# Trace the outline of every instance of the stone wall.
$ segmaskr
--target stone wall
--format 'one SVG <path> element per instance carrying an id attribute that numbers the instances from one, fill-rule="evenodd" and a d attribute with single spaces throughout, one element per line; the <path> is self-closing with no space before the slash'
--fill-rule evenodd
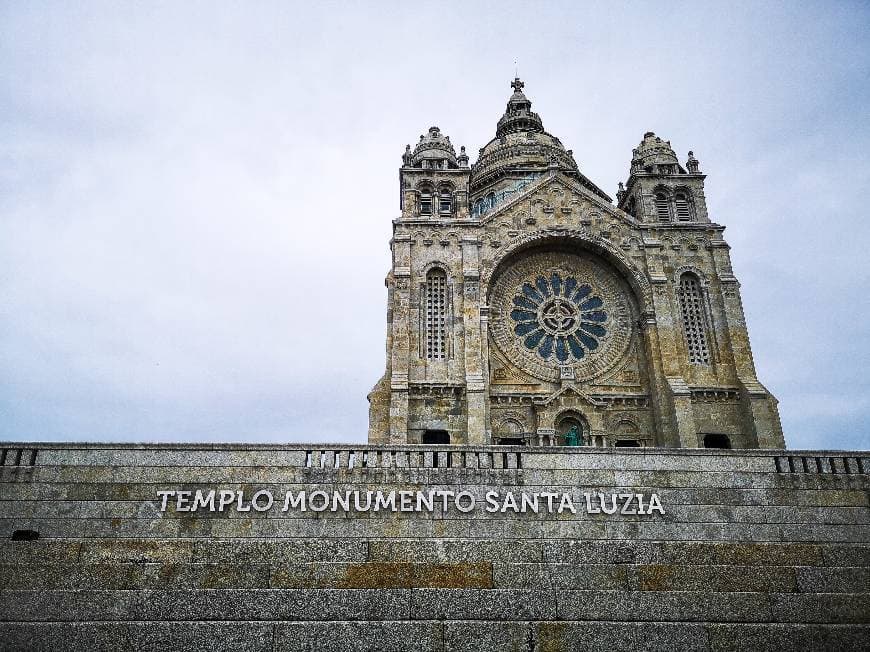
<path id="1" fill-rule="evenodd" d="M 859 650 L 870 636 L 870 454 L 837 452 L 413 447 L 0 444 L 0 650 L 526 650 Z M 185 513 L 161 510 L 157 490 L 206 489 L 270 490 L 279 498 L 288 490 L 468 490 L 482 502 L 486 492 L 568 492 L 582 505 L 584 492 L 658 494 L 666 514 L 513 513 L 459 512 L 269 512 Z"/>

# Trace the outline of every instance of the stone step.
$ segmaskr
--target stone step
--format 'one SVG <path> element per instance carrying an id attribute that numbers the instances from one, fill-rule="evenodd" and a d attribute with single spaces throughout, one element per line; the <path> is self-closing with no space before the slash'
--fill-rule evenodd
<path id="1" fill-rule="evenodd" d="M 180 591 L 42 591 L 3 590 L 0 594 L 0 610 L 5 620 L 26 622 L 127 621 L 389 620 L 402 616 L 406 620 L 479 620 L 516 621 L 535 620 L 592 621 L 605 620 L 675 622 L 840 623 L 870 623 L 870 594 L 805 594 L 724 592 L 713 595 L 697 591 L 661 591 L 651 592 L 496 589 L 296 589 L 215 589 Z"/>
<path id="2" fill-rule="evenodd" d="M 870 567 L 870 543 L 838 544 L 775 542 L 741 542 L 572 540 L 552 541 L 518 540 L 479 541 L 458 539 L 364 539 L 343 541 L 331 539 L 303 538 L 287 540 L 215 539 L 41 539 L 33 541 L 0 540 L 0 564 L 111 563 L 285 564 L 302 564 L 310 562 L 355 563 L 373 562 L 384 563 L 536 563 L 584 565 L 595 564 L 642 564 L 701 565 Z"/>
<path id="3" fill-rule="evenodd" d="M 552 650 L 627 652 L 672 652 L 677 649 L 683 652 L 780 652 L 785 649 L 849 652 L 866 650 L 867 625 L 734 624 L 707 623 L 527 622 L 506 623 L 471 621 L 434 622 L 430 621 L 367 621 L 343 622 L 265 622 L 71 623 L 0 623 L 0 650 L 40 650 L 46 652 L 66 652 L 72 649 L 86 649 L 92 652 L 115 652 L 126 649 L 146 649 L 157 652 L 183 649 L 187 652 L 277 652 L 285 650 L 317 650 L 321 652 L 521 652 Z"/>
<path id="4" fill-rule="evenodd" d="M 235 564 L 106 562 L 100 563 L 72 563 L 0 564 L 0 585 L 5 589 L 43 590 L 167 589 L 376 588 L 468 588 L 657 591 L 860 593 L 870 591 L 870 570 L 866 567 L 832 567 L 782 566 L 598 564 L 494 563 L 348 563 L 320 562 L 300 564 L 264 563 Z"/>
<path id="5" fill-rule="evenodd" d="M 137 519 L 61 518 L 0 518 L 0 538 L 9 539 L 17 530 L 31 530 L 46 538 L 142 538 L 165 539 L 185 537 L 212 538 L 332 538 L 336 539 L 386 537 L 401 539 L 416 537 L 482 539 L 605 539 L 638 540 L 796 542 L 870 542 L 870 524 L 780 523 L 753 524 L 718 521 L 714 522 L 667 522 L 650 517 L 647 521 L 619 521 L 616 517 L 587 520 L 560 519 L 545 521 L 530 519 L 500 519 L 476 521 L 472 519 L 365 519 L 361 518 L 285 519 L 268 518 L 224 519 L 191 517 L 186 519 L 174 518 Z"/>

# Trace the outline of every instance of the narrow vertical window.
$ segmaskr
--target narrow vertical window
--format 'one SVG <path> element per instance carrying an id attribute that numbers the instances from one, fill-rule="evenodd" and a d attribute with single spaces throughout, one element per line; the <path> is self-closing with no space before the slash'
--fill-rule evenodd
<path id="1" fill-rule="evenodd" d="M 689 201 L 685 193 L 677 193 L 675 196 L 675 201 L 676 217 L 677 221 L 687 222 L 692 220 Z"/>
<path id="2" fill-rule="evenodd" d="M 426 312 L 425 328 L 426 348 L 426 359 L 443 359 L 447 357 L 447 280 L 445 272 L 439 269 L 433 269 L 427 275 L 425 288 Z"/>
<path id="3" fill-rule="evenodd" d="M 681 276 L 678 295 L 689 360 L 692 364 L 710 365 L 710 355 L 707 342 L 706 323 L 706 307 L 700 283 L 697 277 L 690 273 L 686 273 Z"/>
<path id="4" fill-rule="evenodd" d="M 425 187 L 420 190 L 420 215 L 431 215 L 433 210 L 433 196 L 431 188 Z"/>
<path id="5" fill-rule="evenodd" d="M 452 194 L 449 188 L 441 188 L 439 192 L 439 213 L 442 215 L 448 215 L 452 214 Z"/>
<path id="6" fill-rule="evenodd" d="M 664 222 L 671 220 L 669 201 L 666 195 L 661 192 L 655 193 L 655 208 L 657 219 Z"/>

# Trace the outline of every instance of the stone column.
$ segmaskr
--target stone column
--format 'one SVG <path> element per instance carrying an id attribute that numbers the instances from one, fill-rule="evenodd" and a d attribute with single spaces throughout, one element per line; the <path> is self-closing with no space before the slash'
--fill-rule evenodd
<path id="1" fill-rule="evenodd" d="M 555 446 L 555 429 L 551 428 L 538 428 L 537 431 L 538 438 L 543 442 L 547 442 L 548 446 Z"/>
<path id="2" fill-rule="evenodd" d="M 694 419 L 691 392 L 684 380 L 680 378 L 667 378 L 672 397 L 679 441 L 679 447 L 684 448 L 695 448 L 699 446 L 697 430 Z"/>
<path id="3" fill-rule="evenodd" d="M 481 326 L 479 278 L 480 280 L 479 243 L 478 238 L 463 238 L 461 242 L 462 252 L 463 302 L 465 381 L 467 412 L 467 444 L 486 444 L 486 425 L 484 364 Z"/>
<path id="4" fill-rule="evenodd" d="M 393 239 L 393 274 L 395 283 L 393 297 L 393 322 L 390 388 L 391 392 L 389 422 L 389 441 L 396 444 L 407 443 L 408 415 L 408 392 L 410 345 L 410 243 L 411 239 L 410 235 L 396 234 Z"/>
<path id="5" fill-rule="evenodd" d="M 667 284 L 661 279 L 653 288 L 655 312 L 645 312 L 640 318 L 641 335 L 645 351 L 645 356 L 648 366 L 651 395 L 651 405 L 657 430 L 661 435 L 661 441 L 657 441 L 657 445 L 672 446 L 681 446 L 681 439 L 677 430 L 677 421 L 672 399 L 672 394 L 667 371 L 673 367 L 665 364 L 666 347 L 662 343 L 662 322 L 673 331 L 673 319 L 670 313 L 666 299 Z M 675 356 L 671 353 L 671 360 Z M 658 311 L 665 310 L 663 314 Z"/>
<path id="6" fill-rule="evenodd" d="M 485 431 L 484 444 L 492 444 L 492 427 L 489 400 L 488 395 L 490 372 L 489 366 L 488 337 L 489 307 L 481 305 L 479 309 L 480 313 L 481 360 L 482 374 L 484 388 L 483 392 L 484 404 L 484 425 Z"/>

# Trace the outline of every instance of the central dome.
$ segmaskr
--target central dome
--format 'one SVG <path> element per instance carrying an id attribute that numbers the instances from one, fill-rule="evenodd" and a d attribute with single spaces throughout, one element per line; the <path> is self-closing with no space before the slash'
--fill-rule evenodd
<path id="1" fill-rule="evenodd" d="M 609 202 L 610 198 L 581 174 L 570 150 L 566 150 L 559 139 L 545 131 L 539 115 L 531 111 L 531 102 L 522 91 L 524 83 L 517 78 L 510 84 L 514 91 L 508 101 L 505 113 L 498 122 L 496 137 L 480 150 L 478 160 L 471 168 L 470 183 L 470 193 L 473 199 L 490 193 L 490 195 L 522 181 L 527 181 L 543 175 L 549 169 L 554 168 L 579 181 L 590 190 Z"/>

